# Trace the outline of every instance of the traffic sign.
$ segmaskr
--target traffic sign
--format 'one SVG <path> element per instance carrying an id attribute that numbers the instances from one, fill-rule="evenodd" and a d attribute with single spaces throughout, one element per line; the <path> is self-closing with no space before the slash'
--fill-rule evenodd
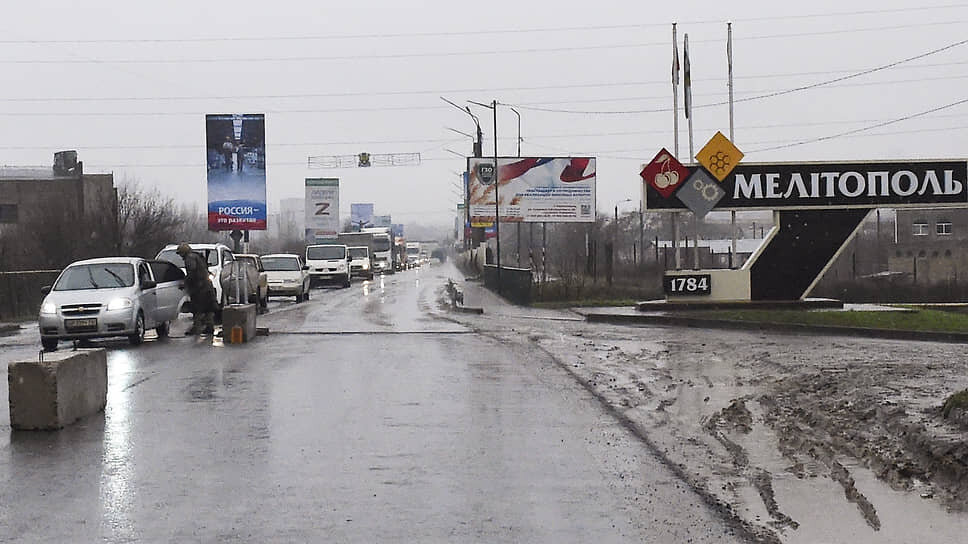
<path id="1" fill-rule="evenodd" d="M 664 147 L 647 166 L 640 172 L 640 176 L 652 187 L 667 199 L 672 196 L 689 174 L 689 170 L 684 166 L 669 152 Z"/>
<path id="2" fill-rule="evenodd" d="M 696 160 L 721 182 L 729 175 L 743 157 L 745 155 L 731 142 L 720 132 L 718 131 L 703 148 L 699 152 L 696 156 Z"/>

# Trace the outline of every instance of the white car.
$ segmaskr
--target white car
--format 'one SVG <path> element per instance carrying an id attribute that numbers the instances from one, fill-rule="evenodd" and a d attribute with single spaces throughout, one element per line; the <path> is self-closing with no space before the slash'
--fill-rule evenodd
<path id="1" fill-rule="evenodd" d="M 344 287 L 350 287 L 351 281 L 350 257 L 347 252 L 347 246 L 338 244 L 307 245 L 305 262 L 309 269 L 311 283 L 335 282 L 340 284 Z"/>
<path id="2" fill-rule="evenodd" d="M 310 296 L 310 281 L 308 266 L 304 265 L 300 256 L 293 254 L 271 254 L 261 256 L 262 262 L 267 278 L 269 296 L 295 296 L 296 302 L 308 300 Z"/>
<path id="3" fill-rule="evenodd" d="M 44 288 L 45 297 L 41 306 L 38 319 L 42 346 L 48 350 L 54 350 L 60 340 L 69 340 L 119 336 L 126 336 L 133 346 L 143 342 L 146 329 L 155 329 L 159 337 L 167 337 L 170 323 L 177 318 L 181 307 L 189 297 L 184 290 L 184 273 L 172 264 L 164 261 L 150 261 L 134 257 L 108 257 L 75 262 L 63 270 L 53 285 Z"/>
<path id="4" fill-rule="evenodd" d="M 232 252 L 226 245 L 218 243 L 190 243 L 192 250 L 200 254 L 206 259 L 210 273 L 209 278 L 215 288 L 219 311 L 227 302 L 221 283 L 222 271 L 227 264 L 235 260 Z M 169 244 L 157 254 L 156 259 L 170 262 L 185 272 L 184 260 L 176 252 L 177 244 Z"/>

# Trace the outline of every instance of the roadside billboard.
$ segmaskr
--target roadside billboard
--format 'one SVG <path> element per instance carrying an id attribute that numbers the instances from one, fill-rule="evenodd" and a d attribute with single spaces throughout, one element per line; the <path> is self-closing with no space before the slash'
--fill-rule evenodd
<path id="1" fill-rule="evenodd" d="M 339 178 L 305 178 L 305 238 L 308 243 L 313 243 L 321 239 L 336 237 L 340 229 L 339 220 Z"/>
<path id="2" fill-rule="evenodd" d="M 468 158 L 468 187 L 470 219 L 472 225 L 483 225 L 495 220 L 495 191 L 499 200 L 497 204 L 501 222 L 594 222 L 596 198 L 596 159 L 591 157 L 579 158 L 518 157 L 510 158 L 498 158 L 498 171 L 494 173 L 494 158 Z"/>
<path id="3" fill-rule="evenodd" d="M 351 225 L 354 230 L 359 230 L 360 228 L 371 227 L 373 224 L 373 219 L 374 205 L 371 203 L 351 203 Z"/>
<path id="4" fill-rule="evenodd" d="M 208 203 L 208 228 L 213 231 L 234 230 L 266 230 L 266 169 L 265 146 L 265 114 L 208 114 L 206 119 L 207 181 Z"/>
<path id="5" fill-rule="evenodd" d="M 372 216 L 372 227 L 385 227 L 389 228 L 392 224 L 390 215 L 381 215 L 377 216 Z"/>

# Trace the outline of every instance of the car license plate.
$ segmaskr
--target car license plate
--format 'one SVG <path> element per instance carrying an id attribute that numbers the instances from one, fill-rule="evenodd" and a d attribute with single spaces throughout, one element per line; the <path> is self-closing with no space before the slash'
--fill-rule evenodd
<path id="1" fill-rule="evenodd" d="M 64 326 L 65 324 L 65 329 L 96 328 L 97 324 L 97 318 L 82 318 L 80 319 L 65 319 Z"/>

